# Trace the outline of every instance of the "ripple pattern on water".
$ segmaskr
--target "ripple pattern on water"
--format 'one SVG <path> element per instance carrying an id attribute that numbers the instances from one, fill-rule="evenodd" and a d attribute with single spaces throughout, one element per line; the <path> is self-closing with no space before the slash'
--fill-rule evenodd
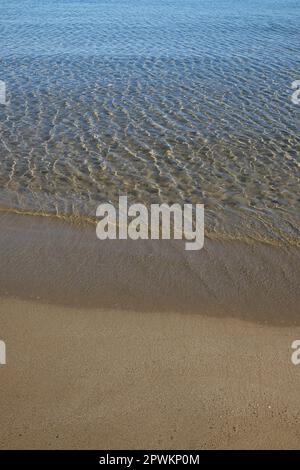
<path id="1" fill-rule="evenodd" d="M 293 0 L 250 0 L 246 2 L 231 0 L 212 2 L 205 0 L 149 0 L 81 1 L 77 0 L 33 1 L 2 0 L 0 26 L 0 78 L 7 82 L 9 105 L 0 107 L 0 206 L 24 211 L 63 215 L 94 216 L 96 206 L 103 201 L 116 202 L 120 194 L 127 194 L 130 200 L 149 204 L 159 202 L 205 202 L 207 230 L 218 235 L 298 242 L 300 225 L 299 181 L 300 177 L 300 108 L 291 103 L 291 82 L 300 78 L 300 4 Z"/>

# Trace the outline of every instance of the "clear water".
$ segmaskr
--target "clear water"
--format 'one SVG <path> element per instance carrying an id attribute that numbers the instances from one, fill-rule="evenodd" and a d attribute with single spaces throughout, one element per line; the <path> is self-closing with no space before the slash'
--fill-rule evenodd
<path id="1" fill-rule="evenodd" d="M 300 244 L 300 107 L 291 102 L 291 82 L 300 78 L 300 1 L 294 0 L 0 0 L 0 79 L 6 81 L 8 105 L 0 107 L 0 205 L 2 209 L 64 216 L 80 219 L 93 217 L 98 203 L 105 201 L 116 202 L 119 195 L 127 194 L 131 202 L 204 202 L 206 206 L 206 227 L 210 234 L 235 238 L 249 238 Z"/>

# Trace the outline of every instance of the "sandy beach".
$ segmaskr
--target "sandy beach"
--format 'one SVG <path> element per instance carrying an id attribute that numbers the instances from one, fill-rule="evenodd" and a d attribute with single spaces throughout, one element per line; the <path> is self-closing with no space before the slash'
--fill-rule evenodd
<path id="1" fill-rule="evenodd" d="M 0 449 L 97 449 L 99 454 L 112 450 L 133 450 L 270 449 L 300 449 L 300 194 L 300 66 L 300 2 L 295 0 L 95 0 L 0 0 L 0 339 Z"/>
<path id="2" fill-rule="evenodd" d="M 299 448 L 300 438 L 298 422 L 300 369 L 291 362 L 291 342 L 300 337 L 299 305 L 299 249 L 207 240 L 198 257 L 188 255 L 179 242 L 109 243 L 97 241 L 93 228 L 75 228 L 66 223 L 45 218 L 3 214 L 0 218 L 1 295 L 0 308 L 0 331 L 7 348 L 7 364 L 0 367 L 1 382 L 0 399 L 1 432 L 0 443 L 2 449 L 50 448 L 147 449 Z"/>

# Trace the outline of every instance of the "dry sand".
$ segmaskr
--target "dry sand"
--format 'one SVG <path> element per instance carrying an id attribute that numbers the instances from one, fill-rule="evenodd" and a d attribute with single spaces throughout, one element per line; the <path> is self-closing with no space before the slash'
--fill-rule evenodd
<path id="1" fill-rule="evenodd" d="M 299 408 L 300 368 L 291 363 L 291 342 L 300 337 L 299 250 L 229 242 L 206 241 L 205 249 L 197 254 L 188 254 L 179 243 L 99 242 L 93 230 L 73 228 L 66 224 L 39 218 L 3 215 L 0 219 L 0 339 L 5 340 L 7 348 L 7 364 L 0 367 L 0 445 L 2 449 L 43 448 L 151 449 L 254 448 L 300 448 Z"/>

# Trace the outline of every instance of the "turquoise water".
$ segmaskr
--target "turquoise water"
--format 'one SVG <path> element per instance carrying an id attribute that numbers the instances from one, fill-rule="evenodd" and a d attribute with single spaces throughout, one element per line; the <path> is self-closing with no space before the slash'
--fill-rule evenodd
<path id="1" fill-rule="evenodd" d="M 300 107 L 291 102 L 291 83 L 300 78 L 300 2 L 293 0 L 108 0 L 39 0 L 0 0 L 0 80 L 6 81 L 8 105 L 0 107 L 0 207 L 12 210 L 81 217 L 93 217 L 98 203 L 106 201 L 116 202 L 120 194 L 127 194 L 132 203 L 181 202 L 205 202 L 207 232 L 235 238 L 249 238 L 298 243 L 300 224 Z"/>

